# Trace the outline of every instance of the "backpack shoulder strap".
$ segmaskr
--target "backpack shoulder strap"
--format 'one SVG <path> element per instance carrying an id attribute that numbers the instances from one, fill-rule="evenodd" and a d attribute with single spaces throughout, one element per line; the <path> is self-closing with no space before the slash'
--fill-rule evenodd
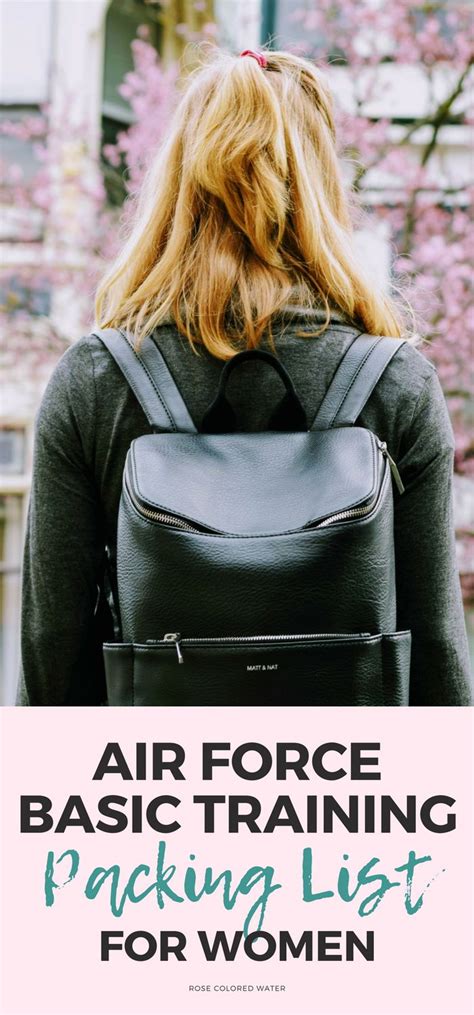
<path id="1" fill-rule="evenodd" d="M 406 341 L 402 339 L 358 334 L 341 360 L 312 425 L 310 430 L 322 430 L 334 427 L 353 425 L 361 412 L 387 365 Z"/>
<path id="2" fill-rule="evenodd" d="M 171 374 L 160 350 L 150 336 L 146 337 L 138 354 L 126 333 L 120 329 L 95 329 L 92 334 L 102 342 L 123 374 L 142 408 L 152 428 L 160 431 L 183 432 L 197 432 L 195 426 L 179 390 Z"/>

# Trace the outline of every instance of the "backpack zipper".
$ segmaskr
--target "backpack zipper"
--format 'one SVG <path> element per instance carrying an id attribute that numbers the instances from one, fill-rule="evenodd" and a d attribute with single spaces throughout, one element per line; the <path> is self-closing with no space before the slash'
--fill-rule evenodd
<path id="1" fill-rule="evenodd" d="M 185 531 L 197 534 L 204 534 L 207 532 L 217 535 L 225 535 L 225 533 L 215 533 L 211 530 L 199 529 L 192 526 L 177 516 L 147 509 L 139 503 L 129 490 L 129 494 L 134 505 L 140 514 L 151 520 Z M 371 512 L 377 501 L 375 497 L 370 503 L 365 506 L 346 510 L 330 516 L 321 522 L 316 524 L 309 524 L 296 531 L 305 531 L 327 526 L 337 521 L 357 517 L 361 517 Z"/>
<path id="2" fill-rule="evenodd" d="M 371 637 L 370 632 L 364 632 L 356 634 L 343 633 L 339 634 L 322 633 L 310 634 L 270 635 L 240 636 L 233 636 L 214 638 L 182 638 L 180 633 L 166 633 L 162 639 L 147 639 L 146 645 L 152 645 L 175 644 L 179 664 L 184 664 L 184 658 L 181 649 L 181 645 L 194 645 L 205 644 L 216 645 L 223 644 L 258 643 L 267 642 L 272 643 L 324 639 L 349 639 Z"/>
<path id="3" fill-rule="evenodd" d="M 324 527 L 341 520 L 346 520 L 350 518 L 361 517 L 370 513 L 377 503 L 377 497 L 375 497 L 369 504 L 356 508 L 344 510 L 328 517 L 316 525 L 309 525 L 304 528 L 310 529 L 314 528 L 315 529 Z"/>
<path id="4" fill-rule="evenodd" d="M 140 514 L 149 519 L 167 525 L 186 531 L 198 534 L 213 530 L 199 529 L 189 524 L 179 517 L 165 512 L 152 510 L 147 508 L 140 502 L 132 491 L 127 481 L 126 486 L 127 492 L 134 506 Z"/>
<path id="5" fill-rule="evenodd" d="M 134 506 L 141 515 L 149 519 L 174 528 L 197 534 L 203 534 L 210 533 L 214 535 L 225 535 L 225 533 L 214 532 L 209 529 L 198 529 L 177 516 L 149 509 L 143 506 L 127 486 L 127 491 Z M 341 520 L 363 516 L 370 513 L 374 507 L 377 501 L 377 496 L 368 504 L 362 507 L 349 509 L 330 516 L 321 522 L 304 526 L 300 529 L 294 531 L 307 531 L 310 529 L 316 529 L 327 526 L 334 522 Z"/>
<path id="6" fill-rule="evenodd" d="M 377 436 L 376 439 L 377 444 L 382 454 L 388 461 L 393 478 L 399 493 L 403 495 L 405 488 L 397 466 L 394 460 L 388 451 L 387 444 L 385 441 L 381 441 Z"/>
<path id="7" fill-rule="evenodd" d="M 163 642 L 174 642 L 176 649 L 179 664 L 184 664 L 184 659 L 180 648 L 181 636 L 179 633 L 166 633 L 163 638 Z M 148 641 L 147 644 L 152 643 Z"/>

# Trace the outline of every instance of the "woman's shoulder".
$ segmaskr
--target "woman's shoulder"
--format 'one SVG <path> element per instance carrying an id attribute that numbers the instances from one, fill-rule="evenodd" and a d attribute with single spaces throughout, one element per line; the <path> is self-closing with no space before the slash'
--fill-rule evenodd
<path id="1" fill-rule="evenodd" d="M 43 427 L 51 428 L 56 422 L 58 427 L 70 425 L 82 434 L 85 430 L 93 432 L 99 405 L 114 406 L 117 396 L 126 385 L 112 358 L 98 337 L 91 332 L 83 335 L 72 341 L 57 362 L 46 385 L 36 419 L 37 430 Z"/>
<path id="2" fill-rule="evenodd" d="M 36 441 L 40 441 L 44 438 L 47 446 L 51 446 L 56 442 L 63 450 L 74 447 L 78 441 L 85 447 L 93 447 L 96 418 L 96 389 L 91 351 L 94 345 L 89 336 L 86 335 L 72 342 L 66 349 L 56 364 L 46 386 L 35 420 Z"/>
<path id="3" fill-rule="evenodd" d="M 413 414 L 423 394 L 440 388 L 436 365 L 427 357 L 428 343 L 417 340 L 408 339 L 400 342 L 400 347 L 386 367 L 378 385 L 380 395 L 383 399 L 387 399 L 405 413 Z"/>
<path id="4" fill-rule="evenodd" d="M 75 396 L 80 400 L 84 397 L 93 381 L 93 371 L 90 336 L 85 336 L 71 342 L 58 360 L 51 374 L 43 396 L 41 408 L 43 411 L 65 403 L 71 400 L 75 401 Z"/>
<path id="5" fill-rule="evenodd" d="M 427 356 L 428 343 L 408 340 L 400 343 L 400 347 L 386 368 L 371 398 L 378 404 L 379 411 L 390 417 L 392 427 L 397 436 L 399 446 L 403 450 L 420 440 L 429 444 L 433 451 L 454 449 L 454 435 L 446 401 L 435 364 Z"/>
<path id="6" fill-rule="evenodd" d="M 389 365 L 393 367 L 392 373 L 399 373 L 400 378 L 405 377 L 411 381 L 410 387 L 417 387 L 421 389 L 428 379 L 436 373 L 436 368 L 434 364 L 428 357 L 429 343 L 417 338 L 413 339 L 400 340 L 400 348 Z"/>
<path id="7" fill-rule="evenodd" d="M 424 388 L 430 386 L 429 382 L 437 379 L 436 367 L 427 356 L 429 345 L 420 339 L 399 340 L 394 336 L 386 335 L 379 338 L 388 338 L 400 344 L 395 354 L 387 365 L 374 390 L 371 398 L 379 399 L 386 409 L 400 410 L 405 414 L 410 411 L 410 406 L 414 407 Z M 337 323 L 331 324 L 314 345 L 314 352 L 317 356 L 319 348 L 320 367 L 325 367 L 326 382 L 330 380 L 338 369 L 348 351 L 361 333 L 360 329 Z"/>
<path id="8" fill-rule="evenodd" d="M 72 341 L 58 361 L 51 376 L 44 396 L 49 398 L 53 394 L 66 394 L 74 400 L 85 396 L 89 397 L 90 391 L 95 387 L 97 380 L 105 375 L 110 383 L 116 382 L 119 373 L 114 366 L 114 362 L 101 340 L 95 333 L 91 331 Z"/>
<path id="9" fill-rule="evenodd" d="M 63 387 L 69 387 L 70 383 L 79 376 L 84 383 L 88 377 L 93 378 L 93 353 L 101 343 L 91 332 L 69 342 L 56 364 L 50 377 L 47 390 Z"/>

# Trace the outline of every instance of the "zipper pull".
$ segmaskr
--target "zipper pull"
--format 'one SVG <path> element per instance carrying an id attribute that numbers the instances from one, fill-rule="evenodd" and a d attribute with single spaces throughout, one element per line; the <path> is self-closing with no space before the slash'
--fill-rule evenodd
<path id="1" fill-rule="evenodd" d="M 184 664 L 184 659 L 180 647 L 181 633 L 168 633 L 164 635 L 163 640 L 167 642 L 173 642 L 175 645 L 179 664 Z"/>
<path id="2" fill-rule="evenodd" d="M 386 442 L 380 441 L 377 437 L 377 442 L 380 450 L 385 458 L 388 460 L 391 472 L 395 483 L 400 494 L 403 494 L 405 488 L 395 461 L 391 456 L 388 450 Z"/>

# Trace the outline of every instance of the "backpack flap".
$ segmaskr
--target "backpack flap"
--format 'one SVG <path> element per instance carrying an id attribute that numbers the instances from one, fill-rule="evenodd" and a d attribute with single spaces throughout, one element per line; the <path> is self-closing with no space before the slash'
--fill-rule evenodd
<path id="1" fill-rule="evenodd" d="M 126 491 L 137 511 L 153 522 L 153 513 L 162 515 L 160 523 L 182 528 L 187 524 L 198 531 L 246 537 L 291 532 L 317 525 L 342 512 L 371 510 L 384 472 L 384 462 L 373 434 L 362 428 L 330 430 L 318 433 L 200 434 L 158 434 L 141 437 L 134 441 L 130 450 L 125 471 Z"/>

